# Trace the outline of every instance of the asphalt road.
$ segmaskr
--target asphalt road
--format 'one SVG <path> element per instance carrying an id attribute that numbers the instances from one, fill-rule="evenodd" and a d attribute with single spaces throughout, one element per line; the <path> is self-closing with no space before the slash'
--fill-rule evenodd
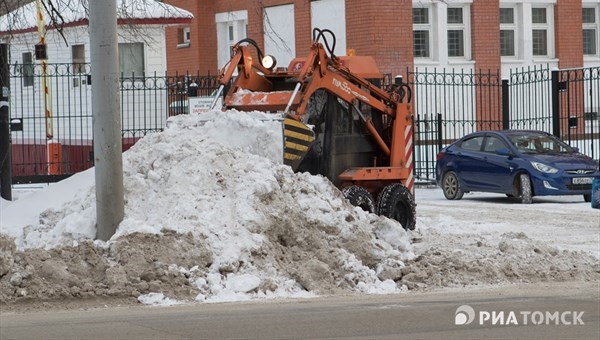
<path id="1" fill-rule="evenodd" d="M 175 339 L 256 338 L 265 339 L 306 338 L 445 339 L 522 338 L 554 339 L 559 338 L 600 339 L 600 283 L 577 283 L 573 284 L 543 284 L 497 288 L 379 296 L 353 296 L 244 303 L 200 304 L 170 307 L 114 307 L 88 310 L 48 311 L 29 313 L 0 313 L 0 339 Z M 460 305 L 468 305 L 475 310 L 475 318 L 469 325 L 455 325 L 455 313 Z M 514 322 L 509 325 L 491 324 L 491 318 L 480 325 L 478 317 L 495 312 L 497 317 L 504 311 L 504 321 Z M 549 325 L 545 315 L 540 325 L 534 325 L 547 311 L 551 314 Z M 511 311 L 517 317 L 513 320 L 508 319 Z M 528 311 L 528 325 L 522 324 Z M 565 322 L 572 323 L 584 323 L 573 325 L 555 324 Z M 563 316 L 555 320 L 552 315 Z"/>

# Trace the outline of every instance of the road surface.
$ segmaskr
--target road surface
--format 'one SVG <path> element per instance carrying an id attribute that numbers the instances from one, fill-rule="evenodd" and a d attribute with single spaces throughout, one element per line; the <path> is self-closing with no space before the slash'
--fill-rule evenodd
<path id="1" fill-rule="evenodd" d="M 435 292 L 392 295 L 350 296 L 296 300 L 211 304 L 198 304 L 169 307 L 152 307 L 132 306 L 74 310 L 66 311 L 49 310 L 30 313 L 0 313 L 0 339 L 176 339 L 255 338 L 268 339 L 303 338 L 444 339 L 527 338 L 551 339 L 556 338 L 600 339 L 600 283 L 587 283 L 560 283 L 510 286 L 498 288 L 449 290 Z M 467 305 L 476 311 L 475 319 L 469 325 L 455 325 L 455 316 L 458 306 Z M 494 313 L 503 311 L 505 324 L 511 311 L 519 325 L 509 325 L 491 324 L 491 319 L 480 324 L 479 317 Z M 542 319 L 529 315 L 528 325 L 523 324 L 523 314 L 541 312 L 538 316 L 550 313 L 549 325 L 546 318 L 538 326 L 531 323 Z M 551 318 L 556 311 L 564 318 Z"/>

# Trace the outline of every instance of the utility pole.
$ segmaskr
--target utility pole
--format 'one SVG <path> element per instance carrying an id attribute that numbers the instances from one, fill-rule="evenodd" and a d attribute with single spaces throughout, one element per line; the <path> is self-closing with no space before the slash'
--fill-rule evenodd
<path id="1" fill-rule="evenodd" d="M 89 22 L 92 86 L 92 100 L 96 200 L 97 226 L 97 239 L 108 240 L 113 236 L 124 215 L 124 198 L 121 123 L 119 90 L 120 86 L 117 29 L 117 11 L 116 0 L 105 0 L 101 1 L 89 1 Z"/>
<path id="2" fill-rule="evenodd" d="M 0 197 L 8 200 L 12 200 L 12 171 L 11 166 L 12 162 L 11 155 L 11 136 L 10 129 L 9 106 L 10 84 L 9 75 L 8 52 L 8 44 L 0 44 Z"/>

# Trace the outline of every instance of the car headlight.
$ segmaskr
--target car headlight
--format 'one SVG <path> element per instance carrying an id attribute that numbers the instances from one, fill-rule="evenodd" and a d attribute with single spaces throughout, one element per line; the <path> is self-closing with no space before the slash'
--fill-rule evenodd
<path id="1" fill-rule="evenodd" d="M 544 173 L 551 173 L 549 174 L 557 173 L 558 171 L 558 169 L 542 163 L 531 161 L 531 165 L 537 170 Z"/>

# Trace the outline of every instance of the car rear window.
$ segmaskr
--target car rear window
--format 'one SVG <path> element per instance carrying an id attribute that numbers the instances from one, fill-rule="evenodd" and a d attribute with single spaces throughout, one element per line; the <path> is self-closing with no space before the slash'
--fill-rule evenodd
<path id="1" fill-rule="evenodd" d="M 481 150 L 481 146 L 484 138 L 483 136 L 478 136 L 463 140 L 459 146 L 463 149 L 477 151 Z"/>
<path id="2" fill-rule="evenodd" d="M 484 147 L 484 151 L 489 152 L 495 152 L 499 149 L 506 148 L 505 144 L 502 140 L 497 137 L 493 136 L 488 136 Z"/>

